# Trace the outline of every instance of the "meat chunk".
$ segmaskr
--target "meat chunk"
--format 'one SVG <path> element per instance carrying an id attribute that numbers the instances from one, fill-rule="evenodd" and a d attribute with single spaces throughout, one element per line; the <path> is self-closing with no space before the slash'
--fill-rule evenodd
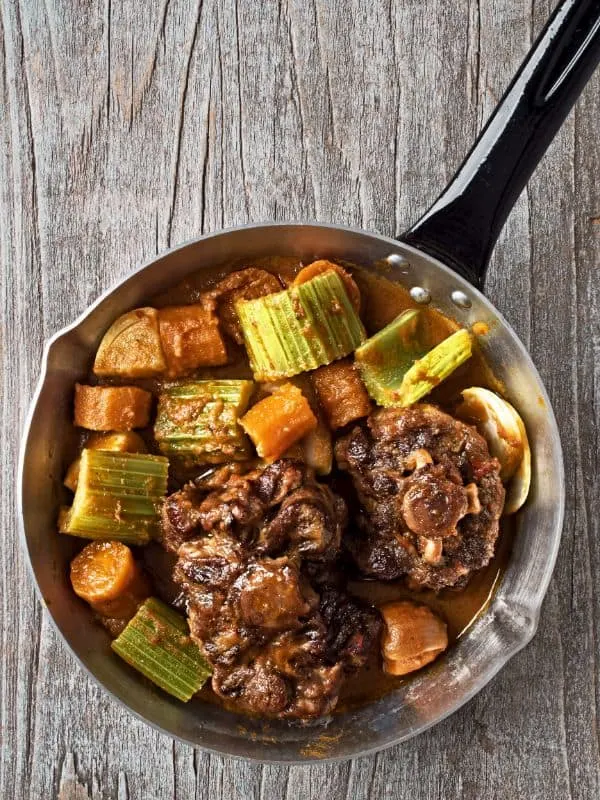
<path id="1" fill-rule="evenodd" d="M 453 418 L 432 405 L 418 404 L 410 408 L 388 408 L 371 414 L 366 423 L 354 429 L 336 444 L 336 457 L 339 467 L 350 474 L 362 506 L 357 530 L 347 537 L 349 549 L 360 569 L 370 575 L 383 579 L 392 579 L 407 575 L 411 585 L 440 589 L 449 586 L 465 586 L 472 572 L 486 565 L 493 556 L 504 499 L 504 491 L 499 475 L 500 463 L 490 455 L 486 442 L 475 429 Z"/>
<path id="2" fill-rule="evenodd" d="M 244 475 L 221 471 L 223 485 L 217 489 L 213 475 L 170 496 L 165 504 L 163 537 L 172 545 L 179 541 L 174 579 L 187 599 L 190 633 L 214 668 L 212 683 L 214 691 L 242 710 L 264 715 L 303 720 L 328 713 L 334 707 L 345 675 L 363 665 L 379 634 L 379 613 L 325 581 L 340 547 L 341 534 L 346 523 L 346 504 L 327 487 L 317 482 L 309 469 L 291 460 L 282 460 Z"/>
<path id="3" fill-rule="evenodd" d="M 244 473 L 237 469 L 222 468 L 185 486 L 182 490 L 169 496 L 164 503 L 162 514 L 162 530 L 161 541 L 166 548 L 176 552 L 182 543 L 200 534 L 219 530 L 232 532 L 246 538 L 252 537 L 264 521 L 268 510 L 282 502 L 289 492 L 301 486 L 305 473 L 303 466 L 290 460 L 280 460 L 263 469 Z"/>
<path id="4" fill-rule="evenodd" d="M 346 507 L 342 499 L 333 493 L 326 487 L 315 483 L 309 487 L 304 486 L 293 491 L 284 499 L 277 513 L 261 532 L 259 548 L 268 551 L 277 550 L 283 546 L 313 560 L 329 560 L 335 558 L 339 550 L 342 531 L 346 524 Z"/>

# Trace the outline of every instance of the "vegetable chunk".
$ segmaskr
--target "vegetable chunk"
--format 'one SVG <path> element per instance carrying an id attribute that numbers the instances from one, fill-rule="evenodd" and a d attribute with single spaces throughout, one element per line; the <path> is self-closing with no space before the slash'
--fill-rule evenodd
<path id="1" fill-rule="evenodd" d="M 249 267 L 242 270 L 231 273 L 221 280 L 209 294 L 217 300 L 217 311 L 223 330 L 238 344 L 243 344 L 243 334 L 242 329 L 235 306 L 238 301 L 254 299 L 263 296 L 281 291 L 282 285 L 276 276 L 262 269 Z"/>
<path id="2" fill-rule="evenodd" d="M 416 361 L 412 367 L 407 371 L 398 389 L 392 392 L 392 404 L 403 406 L 413 405 L 428 394 L 462 364 L 472 356 L 472 336 L 467 330 L 462 329 L 457 331 L 428 352 L 424 357 Z"/>
<path id="3" fill-rule="evenodd" d="M 166 692 L 186 703 L 199 690 L 211 674 L 211 669 L 202 656 L 198 647 L 189 635 L 189 628 L 184 618 L 167 605 L 155 598 L 148 598 L 118 638 L 112 642 L 111 647 L 120 657 Z"/>
<path id="4" fill-rule="evenodd" d="M 321 367 L 311 374 L 311 378 L 317 394 L 319 402 L 332 429 L 338 429 L 369 414 L 371 409 L 371 403 L 365 387 L 354 365 L 348 361 L 340 361 Z"/>
<path id="5" fill-rule="evenodd" d="M 400 315 L 385 327 L 367 340 L 355 353 L 355 363 L 370 395 L 379 405 L 395 405 L 394 391 L 400 386 L 405 374 L 416 360 L 427 352 L 420 332 L 421 312 L 409 309 Z"/>
<path id="6" fill-rule="evenodd" d="M 252 381 L 242 380 L 208 380 L 180 383 L 169 387 L 160 395 L 155 430 L 155 437 L 161 450 L 165 455 L 183 458 L 190 465 L 209 463 L 221 463 L 231 460 L 243 460 L 249 456 L 249 443 L 242 429 L 238 423 L 239 417 L 246 410 L 254 385 Z"/>
<path id="7" fill-rule="evenodd" d="M 94 364 L 94 373 L 100 376 L 110 376 L 133 379 L 160 375 L 165 371 L 166 365 L 159 335 L 158 312 L 153 308 L 147 307 L 133 310 L 121 316 L 113 323 L 105 334 L 98 349 Z"/>
<path id="8" fill-rule="evenodd" d="M 152 397 L 151 393 L 136 387 L 91 386 L 75 384 L 74 411 L 74 425 L 96 431 L 129 431 L 135 428 L 145 427 L 149 421 Z"/>
<path id="9" fill-rule="evenodd" d="M 276 460 L 291 446 L 317 427 L 317 419 L 313 412 L 307 399 L 297 387 L 287 382 L 251 408 L 239 422 L 251 438 L 260 457 L 270 461 Z"/>
<path id="10" fill-rule="evenodd" d="M 85 447 L 89 449 L 104 450 L 119 452 L 126 452 L 141 453 L 148 452 L 144 440 L 136 433 L 131 431 L 120 433 L 96 433 L 90 434 L 86 441 Z M 75 492 L 78 480 L 80 467 L 80 458 L 72 462 L 68 469 L 63 482 L 66 487 Z"/>
<path id="11" fill-rule="evenodd" d="M 79 479 L 72 507 L 68 509 L 63 509 L 59 517 L 59 532 L 90 539 L 111 539 L 137 545 L 146 544 L 159 530 L 161 504 L 167 489 L 168 459 L 161 456 L 123 453 L 84 449 L 82 453 Z"/>
<path id="12" fill-rule="evenodd" d="M 203 303 L 194 305 L 166 307 L 158 311 L 160 337 L 166 361 L 166 375 L 171 378 L 186 375 L 200 367 L 218 366 L 227 363 L 228 357 L 224 341 L 219 328 L 219 321 L 214 311 L 214 304 Z"/>
<path id="13" fill-rule="evenodd" d="M 149 584 L 135 560 L 129 547 L 120 542 L 112 541 L 96 541 L 89 544 L 71 561 L 70 577 L 74 592 L 91 605 L 93 609 L 104 616 L 121 619 L 131 618 L 135 613 L 140 603 L 150 595 Z"/>
<path id="14" fill-rule="evenodd" d="M 365 338 L 364 328 L 348 296 L 342 280 L 336 271 L 328 271 L 285 291 L 252 300 L 237 302 L 236 307 L 244 334 L 244 338 L 254 376 L 259 381 L 277 380 L 311 370 L 345 356 L 352 352 Z"/>
<path id="15" fill-rule="evenodd" d="M 343 282 L 349 298 L 356 312 L 359 314 L 361 305 L 361 297 L 359 288 L 349 272 L 339 265 L 327 260 L 317 260 L 300 270 L 293 282 L 294 285 L 300 285 L 312 279 L 317 276 L 327 272 L 334 271 L 339 275 Z"/>

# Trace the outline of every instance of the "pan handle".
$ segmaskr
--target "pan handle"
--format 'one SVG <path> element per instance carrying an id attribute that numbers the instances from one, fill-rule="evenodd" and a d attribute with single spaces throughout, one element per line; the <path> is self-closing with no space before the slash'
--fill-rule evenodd
<path id="1" fill-rule="evenodd" d="M 482 285 L 492 249 L 512 207 L 600 60 L 600 0 L 564 0 L 556 9 L 469 153 L 448 186 L 420 220 L 399 239 L 439 259 L 478 287 Z"/>

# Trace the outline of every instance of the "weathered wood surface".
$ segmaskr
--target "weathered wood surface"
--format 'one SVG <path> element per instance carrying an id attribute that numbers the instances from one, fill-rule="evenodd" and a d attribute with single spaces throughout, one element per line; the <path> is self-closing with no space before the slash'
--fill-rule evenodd
<path id="1" fill-rule="evenodd" d="M 0 0 L 0 209 L 2 428 L 0 530 L 2 634 L 0 798 L 245 799 L 508 798 L 587 800 L 600 796 L 599 728 L 600 554 L 599 498 L 600 268 L 600 75 L 596 75 L 519 202 L 499 243 L 487 281 L 488 293 L 529 346 L 553 399 L 565 446 L 569 502 L 562 548 L 536 639 L 466 708 L 414 741 L 375 756 L 335 765 L 290 768 L 250 765 L 207 755 L 170 740 L 132 718 L 94 687 L 63 648 L 36 599 L 16 536 L 14 477 L 18 435 L 37 374 L 43 341 L 84 309 L 99 292 L 155 252 L 200 233 L 251 220 L 312 218 L 357 225 L 389 234 L 400 232 L 431 201 L 450 175 L 521 60 L 552 5 L 548 0 L 461 0 L 457 2 L 248 0 Z"/>

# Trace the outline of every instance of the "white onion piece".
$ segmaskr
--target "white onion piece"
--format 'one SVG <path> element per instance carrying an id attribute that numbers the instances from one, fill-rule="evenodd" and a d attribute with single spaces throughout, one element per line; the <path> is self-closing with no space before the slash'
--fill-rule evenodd
<path id="1" fill-rule="evenodd" d="M 385 672 L 392 675 L 404 675 L 419 669 L 431 662 L 441 654 L 448 646 L 447 626 L 443 620 L 426 606 L 407 601 L 395 601 L 383 605 L 380 609 L 384 622 L 384 627 L 381 639 L 381 647 Z"/>
<path id="2" fill-rule="evenodd" d="M 516 471 L 523 457 L 523 444 L 518 414 L 511 405 L 490 390 L 479 387 L 472 387 L 462 391 L 462 401 L 455 411 L 457 417 L 474 425 L 480 433 L 487 441 L 491 454 L 499 460 L 501 465 L 501 479 L 506 482 Z"/>
<path id="3" fill-rule="evenodd" d="M 455 411 L 457 417 L 474 425 L 487 442 L 492 455 L 499 460 L 501 467 L 500 476 L 503 482 L 508 485 L 504 513 L 511 514 L 518 510 L 526 500 L 529 491 L 531 479 L 531 454 L 525 427 L 520 416 L 511 404 L 490 390 L 480 387 L 472 387 L 462 391 L 462 401 Z"/>
<path id="4" fill-rule="evenodd" d="M 519 423 L 524 444 L 522 459 L 507 488 L 504 510 L 504 514 L 514 514 L 525 502 L 529 493 L 531 481 L 531 454 L 526 431 L 523 421 L 519 418 Z"/>

